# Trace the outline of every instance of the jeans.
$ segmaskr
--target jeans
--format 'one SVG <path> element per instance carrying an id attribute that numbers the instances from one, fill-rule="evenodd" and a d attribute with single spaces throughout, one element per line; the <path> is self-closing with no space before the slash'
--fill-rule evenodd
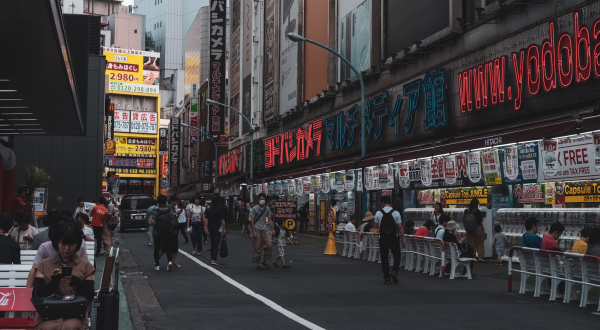
<path id="1" fill-rule="evenodd" d="M 389 255 L 390 249 L 393 256 L 393 263 L 392 272 L 397 273 L 399 269 L 401 259 L 400 250 L 400 239 L 397 237 L 393 238 L 379 238 L 380 255 L 383 274 L 385 279 L 387 279 L 390 277 L 389 268 Z"/>
<path id="2" fill-rule="evenodd" d="M 188 223 L 178 223 L 177 229 L 178 233 L 180 230 L 185 241 L 186 242 L 188 242 L 189 241 L 186 230 L 187 224 Z"/>
<path id="3" fill-rule="evenodd" d="M 192 230 L 191 235 L 192 247 L 198 251 L 202 251 L 202 234 L 204 231 L 203 225 L 201 224 L 192 224 Z M 205 232 L 204 235 L 206 235 Z"/>
<path id="4" fill-rule="evenodd" d="M 221 234 L 218 230 L 213 231 L 209 231 L 209 233 L 211 241 L 211 260 L 217 260 L 219 249 L 220 244 Z"/>
<path id="5" fill-rule="evenodd" d="M 153 224 L 149 224 L 148 229 L 148 241 L 149 243 L 153 243 L 154 239 L 154 226 Z"/>
<path id="6" fill-rule="evenodd" d="M 171 238 L 172 234 L 167 234 L 163 235 L 154 235 L 154 255 L 155 265 L 158 266 L 159 264 L 159 258 L 161 249 L 166 253 L 168 262 L 172 261 Z"/>

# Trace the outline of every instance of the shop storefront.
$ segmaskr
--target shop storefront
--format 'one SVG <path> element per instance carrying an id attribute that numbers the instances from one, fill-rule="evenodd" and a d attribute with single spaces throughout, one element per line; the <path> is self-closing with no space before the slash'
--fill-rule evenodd
<path id="1" fill-rule="evenodd" d="M 587 27 L 600 26 L 600 15 L 584 6 L 585 17 L 575 10 L 529 23 L 530 28 L 492 40 L 486 44 L 462 49 L 476 49 L 441 62 L 404 52 L 405 56 L 414 56 L 414 61 L 435 64 L 424 71 L 407 76 L 393 71 L 390 76 L 399 78 L 393 84 L 376 79 L 371 89 L 367 83 L 366 157 L 360 157 L 360 100 L 357 93 L 342 93 L 328 100 L 327 93 L 308 109 L 315 116 L 298 125 L 298 120 L 286 122 L 262 141 L 265 170 L 259 173 L 263 181 L 256 181 L 255 190 L 272 195 L 308 199 L 316 233 L 326 230 L 322 222 L 333 197 L 342 203 L 339 219 L 343 223 L 354 211 L 360 219 L 365 212 L 380 210 L 382 196 L 391 196 L 395 210 L 403 210 L 403 220 L 412 219 L 419 225 L 431 218 L 434 203 L 441 203 L 451 218 L 461 225 L 464 210 L 473 198 L 477 198 L 485 216 L 486 256 L 492 256 L 491 243 L 494 225 L 499 223 L 513 244 L 523 235 L 525 217 L 537 216 L 545 230 L 554 221 L 564 221 L 567 228 L 560 245 L 568 248 L 584 225 L 599 225 L 596 211 L 600 205 L 600 136 L 596 131 L 600 126 L 600 54 L 592 50 L 600 47 Z M 341 189 L 335 176 L 347 181 L 348 171 L 352 171 L 354 187 Z M 278 194 L 278 182 L 289 185 L 287 194 Z M 366 203 L 362 206 L 363 194 L 363 184 Z"/>

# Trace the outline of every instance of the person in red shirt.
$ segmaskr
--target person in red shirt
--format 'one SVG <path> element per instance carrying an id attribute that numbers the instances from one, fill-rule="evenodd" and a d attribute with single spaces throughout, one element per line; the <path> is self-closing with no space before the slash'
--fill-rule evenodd
<path id="1" fill-rule="evenodd" d="M 25 211 L 26 201 L 25 203 L 26 198 L 26 194 L 23 188 L 21 188 L 17 190 L 17 198 L 14 200 L 13 205 L 12 211 L 14 214 Z"/>
<path id="2" fill-rule="evenodd" d="M 418 228 L 415 234 L 415 236 L 425 237 L 429 237 L 429 233 L 431 229 L 435 224 L 433 221 L 434 220 L 428 220 L 424 223 L 423 227 Z"/>
<path id="3" fill-rule="evenodd" d="M 108 211 L 105 206 L 106 200 L 103 196 L 99 200 L 99 204 L 92 209 L 90 213 L 92 217 L 92 226 L 96 243 L 96 250 L 95 255 L 96 257 L 100 256 L 100 252 L 103 241 L 104 241 L 105 252 L 107 255 L 110 248 L 110 239 L 107 244 L 105 239 L 103 240 L 104 222 L 108 214 Z"/>
<path id="4" fill-rule="evenodd" d="M 549 232 L 545 233 L 542 242 L 541 249 L 546 250 L 552 250 L 562 252 L 557 243 L 558 240 L 564 231 L 564 225 L 558 222 L 556 222 L 551 225 Z"/>

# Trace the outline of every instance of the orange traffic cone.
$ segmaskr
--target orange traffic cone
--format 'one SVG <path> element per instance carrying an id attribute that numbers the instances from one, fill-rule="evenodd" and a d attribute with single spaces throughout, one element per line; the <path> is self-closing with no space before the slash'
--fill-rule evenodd
<path id="1" fill-rule="evenodd" d="M 335 242 L 335 237 L 332 231 L 331 233 L 330 231 L 326 247 L 324 254 L 327 255 L 337 255 L 337 250 Z"/>

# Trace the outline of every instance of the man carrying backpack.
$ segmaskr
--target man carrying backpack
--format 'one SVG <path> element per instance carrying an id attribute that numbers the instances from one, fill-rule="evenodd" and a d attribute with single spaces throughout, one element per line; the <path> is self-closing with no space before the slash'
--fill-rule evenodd
<path id="1" fill-rule="evenodd" d="M 468 210 L 465 211 L 463 219 L 463 223 L 466 233 L 466 237 L 465 242 L 473 247 L 473 248 L 477 254 L 477 260 L 480 261 L 485 262 L 485 249 L 484 244 L 485 238 L 485 234 L 483 226 L 483 215 L 479 209 L 479 202 L 477 198 L 473 198 L 470 203 Z"/>
<path id="2" fill-rule="evenodd" d="M 398 283 L 398 273 L 401 259 L 400 250 L 400 242 L 398 232 L 399 231 L 403 241 L 405 241 L 403 225 L 402 224 L 400 213 L 391 207 L 391 196 L 382 196 L 381 201 L 383 205 L 382 210 L 378 211 L 375 216 L 375 221 L 374 228 L 379 230 L 380 235 L 379 240 L 380 255 L 385 284 L 391 284 L 390 276 L 394 283 Z M 393 262 L 392 273 L 389 272 L 389 257 L 390 249 L 394 260 Z"/>
<path id="3" fill-rule="evenodd" d="M 150 217 L 150 221 L 154 226 L 154 250 L 155 270 L 160 270 L 159 262 L 161 250 L 165 252 L 168 260 L 167 271 L 170 272 L 173 266 L 172 262 L 173 252 L 171 248 L 171 242 L 173 226 L 173 219 L 174 209 L 169 205 L 167 205 L 167 196 L 161 195 L 157 197 L 158 207 L 153 210 Z"/>

